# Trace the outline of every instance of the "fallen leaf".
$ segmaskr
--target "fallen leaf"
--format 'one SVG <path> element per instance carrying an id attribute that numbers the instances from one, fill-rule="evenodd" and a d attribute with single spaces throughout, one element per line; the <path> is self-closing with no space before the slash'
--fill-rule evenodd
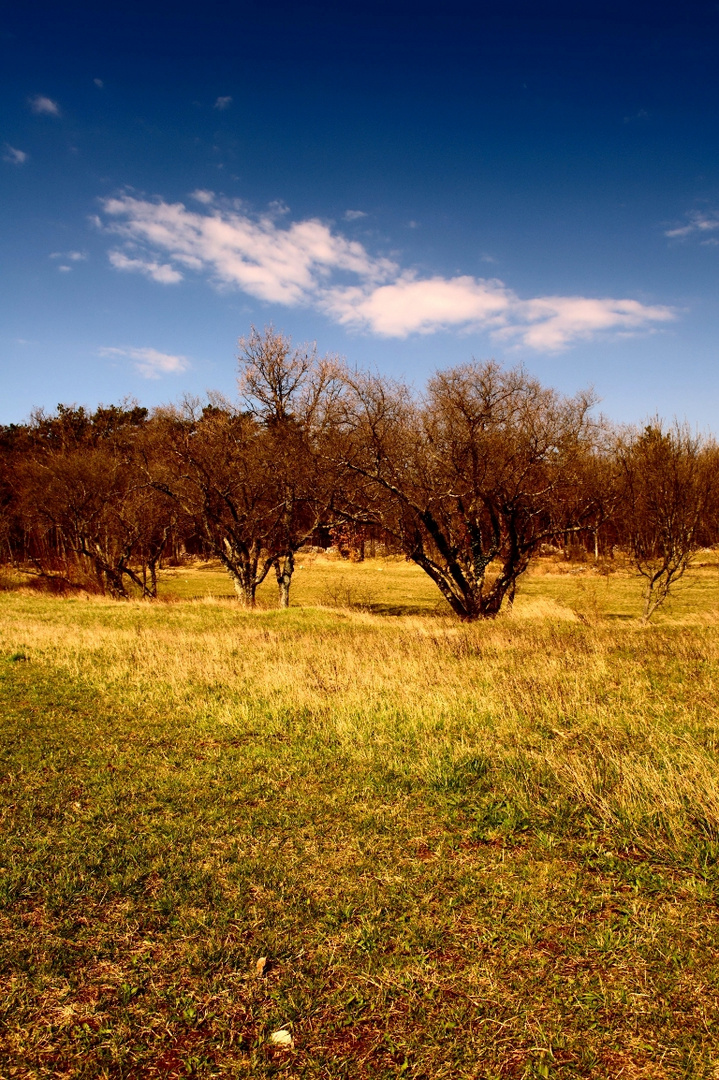
<path id="1" fill-rule="evenodd" d="M 257 975 L 262 976 L 266 973 L 268 966 L 268 958 L 264 956 L 258 959 L 255 966 Z"/>
<path id="2" fill-rule="evenodd" d="M 269 1041 L 274 1045 L 290 1048 L 294 1045 L 291 1033 L 286 1029 L 280 1029 L 269 1036 Z"/>

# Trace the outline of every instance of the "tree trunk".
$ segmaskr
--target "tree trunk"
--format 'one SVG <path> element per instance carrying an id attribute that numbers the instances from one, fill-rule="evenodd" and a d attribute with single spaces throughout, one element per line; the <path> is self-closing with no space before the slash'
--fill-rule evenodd
<path id="1" fill-rule="evenodd" d="M 251 553 L 242 552 L 225 537 L 223 543 L 218 552 L 221 560 L 231 577 L 236 594 L 242 606 L 248 609 L 253 609 L 256 603 L 255 594 L 258 583 L 257 570 L 257 560 L 252 558 Z"/>
<path id="2" fill-rule="evenodd" d="M 650 579 L 645 590 L 644 607 L 641 622 L 646 625 L 654 613 L 661 604 L 663 599 L 661 593 L 657 595 L 655 589 L 655 581 Z"/>
<path id="3" fill-rule="evenodd" d="M 230 571 L 236 594 L 242 606 L 248 609 L 253 609 L 256 605 L 256 600 L 255 596 L 256 588 L 255 583 L 251 581 L 245 581 L 237 574 L 232 571 Z"/>
<path id="4" fill-rule="evenodd" d="M 290 586 L 294 569 L 294 552 L 288 552 L 285 556 L 276 560 L 274 564 L 279 593 L 279 608 L 284 609 L 289 607 Z"/>
<path id="5" fill-rule="evenodd" d="M 128 594 L 123 581 L 121 571 L 120 573 L 106 564 L 99 569 L 99 573 L 103 574 L 111 596 L 115 599 L 128 599 Z"/>

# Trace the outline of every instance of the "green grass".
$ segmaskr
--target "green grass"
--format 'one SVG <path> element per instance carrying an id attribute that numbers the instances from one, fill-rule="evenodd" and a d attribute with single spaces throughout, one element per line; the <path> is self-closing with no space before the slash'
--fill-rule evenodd
<path id="1" fill-rule="evenodd" d="M 21 592 L 0 594 L 0 699 L 2 703 L 0 885 L 0 1077 L 262 1077 L 353 1078 L 718 1077 L 719 1073 L 719 716 L 716 570 L 706 566 L 655 626 L 634 622 L 636 583 L 619 575 L 539 574 L 524 581 L 513 617 L 462 627 L 437 610 L 435 595 L 406 563 L 353 566 L 316 562 L 298 577 L 292 610 L 244 613 L 229 599 L 119 604 L 97 599 L 50 599 Z M 168 575 L 164 592 L 218 595 L 220 578 L 212 568 Z M 281 1027 L 292 1031 L 293 1049 L 272 1046 L 268 1036 Z"/>

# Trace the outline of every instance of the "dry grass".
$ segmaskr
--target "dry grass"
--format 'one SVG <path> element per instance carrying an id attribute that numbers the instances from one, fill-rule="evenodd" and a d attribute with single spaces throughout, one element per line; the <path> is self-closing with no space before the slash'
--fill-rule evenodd
<path id="1" fill-rule="evenodd" d="M 700 606 L 674 608 L 656 628 L 612 616 L 633 582 L 620 576 L 598 602 L 574 603 L 583 593 L 566 574 L 530 578 L 512 617 L 468 628 L 436 613 L 404 563 L 360 568 L 313 566 L 315 596 L 341 580 L 358 595 L 370 587 L 395 610 L 404 589 L 410 614 L 383 616 L 372 610 L 308 608 L 242 614 L 231 600 L 207 598 L 160 605 L 35 597 L 9 592 L 0 597 L 3 784 L 3 1077 L 167 1076 L 416 1077 L 718 1077 L 719 981 L 716 970 L 719 826 L 717 675 L 719 659 L 711 579 Z M 295 1049 L 272 1048 L 268 1033 L 290 1024 Z M 271 958 L 266 977 L 254 974 L 258 956 Z"/>

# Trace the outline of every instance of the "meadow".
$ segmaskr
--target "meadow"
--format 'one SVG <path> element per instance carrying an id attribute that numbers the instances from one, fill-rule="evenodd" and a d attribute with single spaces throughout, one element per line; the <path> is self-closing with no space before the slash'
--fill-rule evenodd
<path id="1" fill-rule="evenodd" d="M 274 582 L 262 585 L 259 610 L 243 612 L 218 566 L 200 563 L 163 571 L 158 603 L 41 595 L 10 581 L 0 593 L 0 868 L 0 1077 L 95 1077 L 482 1078 L 719 1078 L 719 563 L 707 553 L 651 624 L 641 625 L 641 585 L 628 574 L 544 560 L 521 583 L 512 613 L 469 626 L 449 617 L 432 585 L 412 564 L 390 558 L 351 565 L 309 555 L 299 560 L 289 611 L 276 610 Z"/>

